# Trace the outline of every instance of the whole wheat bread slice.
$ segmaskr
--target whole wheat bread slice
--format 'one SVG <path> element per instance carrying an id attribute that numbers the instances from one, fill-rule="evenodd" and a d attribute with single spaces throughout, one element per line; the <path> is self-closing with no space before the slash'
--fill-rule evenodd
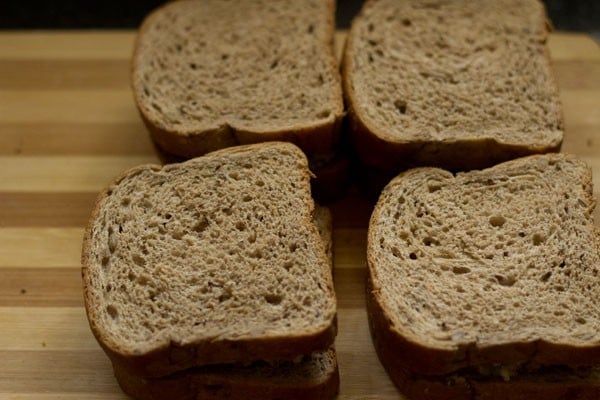
<path id="1" fill-rule="evenodd" d="M 457 1 L 369 0 L 353 23 L 347 39 L 342 68 L 343 83 L 355 148 L 363 163 L 374 167 L 397 170 L 413 166 L 434 166 L 454 170 L 464 170 L 487 167 L 502 161 L 530 154 L 559 151 L 563 136 L 563 120 L 557 86 L 553 78 L 546 42 L 548 25 L 542 3 L 537 0 L 463 0 Z"/>
<path id="2" fill-rule="evenodd" d="M 367 252 L 369 284 L 367 303 L 373 337 L 380 358 L 392 376 L 403 370 L 422 375 L 442 375 L 470 367 L 495 367 L 515 368 L 534 365 L 589 366 L 600 364 L 600 328 L 598 267 L 600 263 L 599 238 L 592 217 L 594 206 L 591 172 L 586 165 L 571 155 L 552 154 L 527 157 L 507 162 L 485 170 L 454 175 L 441 169 L 421 168 L 408 171 L 393 179 L 384 190 L 374 210 L 369 227 Z"/>
<path id="3" fill-rule="evenodd" d="M 165 166 L 141 166 L 126 172 L 100 194 L 85 235 L 82 256 L 85 304 L 91 329 L 111 360 L 141 377 L 158 377 L 199 365 L 287 359 L 330 347 L 335 337 L 335 297 L 326 253 L 312 218 L 314 203 L 310 196 L 309 175 L 306 157 L 296 146 L 285 143 L 270 143 L 229 148 L 184 163 Z"/>
<path id="4" fill-rule="evenodd" d="M 333 399 L 339 390 L 339 373 L 335 351 L 331 347 L 329 350 L 300 357 L 300 360 L 267 362 L 258 361 L 249 365 L 213 365 L 193 368 L 160 378 L 146 378 L 140 377 L 117 364 L 113 364 L 115 375 L 123 391 L 134 398 L 143 400 L 164 399 L 178 400 L 193 399 L 259 399 L 263 400 L 274 399 Z M 315 206 L 313 221 L 318 231 L 331 264 L 332 260 L 332 219 L 330 211 L 325 207 Z"/>
<path id="5" fill-rule="evenodd" d="M 136 104 L 155 141 L 168 152 L 178 156 L 191 157 L 232 145 L 277 140 L 292 141 L 310 154 L 331 151 L 338 139 L 343 107 L 340 78 L 333 50 L 335 0 L 251 0 L 239 2 L 224 0 L 188 0 L 172 2 L 156 10 L 144 21 L 137 39 L 133 59 L 132 85 Z"/>
<path id="6" fill-rule="evenodd" d="M 339 374 L 335 353 L 334 349 L 305 356 L 300 362 L 282 361 L 273 363 L 259 362 L 246 366 L 227 365 L 199 367 L 177 373 L 166 377 L 153 379 L 139 377 L 115 365 L 115 375 L 124 392 L 136 399 L 143 400 L 191 400 L 200 399 L 211 400 L 226 399 L 230 400 L 321 399 L 334 399 L 339 389 Z"/>

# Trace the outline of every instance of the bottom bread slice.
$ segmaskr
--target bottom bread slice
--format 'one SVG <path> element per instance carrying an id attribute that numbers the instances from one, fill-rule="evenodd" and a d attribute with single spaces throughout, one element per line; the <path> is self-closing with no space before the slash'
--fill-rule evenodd
<path id="1" fill-rule="evenodd" d="M 175 400 L 210 399 L 318 399 L 334 399 L 339 389 L 339 374 L 335 351 L 331 349 L 323 352 L 316 352 L 303 358 L 299 362 L 283 361 L 274 363 L 258 362 L 246 366 L 234 365 L 217 365 L 194 368 L 161 378 L 143 378 L 131 373 L 117 365 L 113 365 L 116 378 L 123 391 L 134 398 L 144 400 L 166 399 Z"/>

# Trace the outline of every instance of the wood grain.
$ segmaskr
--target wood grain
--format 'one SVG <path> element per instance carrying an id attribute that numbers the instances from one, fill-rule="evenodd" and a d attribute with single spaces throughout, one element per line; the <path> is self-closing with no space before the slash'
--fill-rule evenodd
<path id="1" fill-rule="evenodd" d="M 83 307 L 79 261 L 83 230 L 99 190 L 124 170 L 137 164 L 160 161 L 134 106 L 129 88 L 129 61 L 135 35 L 130 31 L 92 32 L 88 31 L 54 32 L 0 32 L 0 361 L 0 398 L 20 400 L 93 399 L 125 399 L 113 377 L 110 364 L 90 333 Z M 372 348 L 364 305 L 366 229 L 373 204 L 352 191 L 346 198 L 332 205 L 334 221 L 335 284 L 339 308 L 339 334 L 336 342 L 341 372 L 341 399 L 398 399 L 399 395 L 382 368 Z M 586 35 L 557 33 L 551 35 L 549 45 L 564 107 L 566 130 L 563 150 L 580 156 L 593 168 L 595 187 L 600 188 L 600 52 L 597 42 Z M 336 34 L 336 52 L 341 55 L 344 33 Z M 596 220 L 600 222 L 600 213 L 596 210 Z"/>

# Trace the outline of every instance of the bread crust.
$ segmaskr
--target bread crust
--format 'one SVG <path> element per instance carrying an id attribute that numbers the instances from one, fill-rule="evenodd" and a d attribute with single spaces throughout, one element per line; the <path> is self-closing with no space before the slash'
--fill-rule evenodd
<path id="1" fill-rule="evenodd" d="M 348 115 L 352 144 L 361 162 L 371 167 L 396 172 L 417 166 L 433 166 L 453 171 L 459 171 L 485 168 L 504 161 L 528 155 L 561 151 L 562 137 L 546 145 L 542 143 L 535 145 L 516 142 L 503 142 L 494 137 L 487 137 L 475 139 L 457 139 L 440 141 L 403 139 L 402 137 L 392 138 L 376 127 L 370 126 L 358 107 L 354 88 L 351 83 L 352 69 L 352 51 L 358 32 L 357 28 L 365 9 L 375 6 L 378 0 L 368 0 L 358 16 L 354 19 L 345 44 L 341 67 L 343 91 Z M 544 47 L 543 56 L 548 69 L 553 92 L 558 96 L 558 88 L 552 68 L 548 48 Z M 564 130 L 564 117 L 561 109 L 556 117 L 560 131 Z M 542 29 L 546 32 L 550 31 L 550 23 L 546 20 Z M 543 4 L 539 1 L 535 1 L 544 13 Z M 545 36 L 539 41 L 546 42 Z"/>
<path id="2" fill-rule="evenodd" d="M 379 294 L 380 287 L 385 284 L 384 279 L 378 277 L 373 267 L 376 263 L 372 249 L 376 242 L 374 233 L 370 228 L 367 241 L 367 266 L 368 270 L 367 295 L 367 308 L 373 341 L 381 361 L 392 376 L 400 371 L 406 371 L 427 377 L 443 375 L 468 367 L 498 364 L 522 365 L 528 363 L 534 363 L 544 366 L 552 365 L 579 366 L 592 366 L 600 364 L 600 344 L 596 343 L 580 346 L 567 343 L 556 343 L 541 339 L 526 341 L 507 342 L 491 345 L 482 345 L 475 342 L 460 345 L 452 349 L 430 347 L 412 337 L 403 334 L 402 328 L 393 326 L 389 313 L 382 304 Z M 553 158 L 557 160 L 567 159 L 579 162 L 575 156 L 560 154 L 533 156 L 507 162 L 512 164 L 521 163 L 526 164 L 529 160 L 537 158 Z M 584 191 L 590 204 L 594 203 L 592 195 L 592 179 L 590 169 L 583 178 Z M 439 171 L 439 169 L 426 167 L 401 173 L 394 181 L 402 179 L 419 171 Z M 370 225 L 381 216 L 382 209 L 381 202 L 378 202 L 373 212 Z M 494 169 L 503 168 L 502 164 L 492 168 Z M 386 188 L 381 196 L 385 196 Z"/>
<path id="3" fill-rule="evenodd" d="M 321 44 L 329 50 L 330 55 L 328 65 L 336 82 L 335 86 L 336 90 L 335 96 L 338 100 L 330 118 L 324 122 L 275 129 L 268 131 L 255 131 L 245 130 L 228 123 L 212 130 L 189 131 L 184 132 L 164 126 L 143 110 L 140 89 L 136 89 L 135 79 L 131 79 L 132 90 L 135 103 L 143 121 L 154 141 L 168 153 L 187 158 L 196 157 L 220 149 L 237 145 L 250 144 L 268 141 L 287 141 L 295 144 L 308 154 L 331 152 L 339 141 L 341 124 L 344 115 L 341 79 L 338 70 L 338 65 L 334 55 L 335 13 L 336 0 L 322 0 L 327 2 L 328 10 L 327 34 L 328 40 Z M 135 40 L 131 70 L 132 78 L 135 70 L 139 68 L 138 61 L 139 44 L 146 31 L 156 18 L 173 6 L 174 2 L 170 2 L 153 11 L 144 21 Z"/>
<path id="4" fill-rule="evenodd" d="M 288 360 L 304 354 L 328 349 L 333 343 L 337 332 L 337 318 L 334 311 L 330 324 L 322 327 L 315 327 L 287 336 L 240 337 L 235 340 L 222 339 L 216 340 L 209 338 L 182 346 L 172 342 L 165 343 L 146 353 L 138 354 L 122 347 L 103 334 L 95 317 L 94 300 L 92 296 L 90 270 L 93 266 L 91 258 L 92 231 L 104 199 L 110 195 L 112 188 L 125 178 L 147 169 L 158 171 L 169 166 L 162 167 L 157 165 L 142 165 L 124 172 L 99 194 L 84 234 L 81 260 L 84 301 L 90 327 L 97 341 L 114 364 L 126 369 L 141 377 L 160 377 L 195 366 L 213 364 L 252 362 L 258 360 Z M 284 146 L 300 153 L 294 146 L 287 143 L 262 143 L 223 149 L 210 155 L 219 156 L 249 151 L 269 146 Z M 316 243 L 321 246 L 323 260 L 322 267 L 327 270 L 324 274 L 327 279 L 324 283 L 332 297 L 335 310 L 335 295 L 329 265 L 322 240 L 317 240 Z M 317 238 L 319 232 L 312 221 L 306 220 Z M 312 215 L 314 203 L 310 206 Z M 308 180 L 308 167 L 306 174 Z"/>
<path id="5" fill-rule="evenodd" d="M 210 367 L 199 371 L 194 369 L 163 378 L 153 379 L 140 378 L 115 364 L 115 376 L 120 386 L 125 393 L 137 399 L 146 400 L 175 399 L 179 400 L 208 399 L 227 399 L 234 400 L 257 399 L 334 399 L 339 390 L 339 371 L 334 350 L 329 350 L 330 356 L 333 362 L 333 368 L 317 379 L 310 381 L 293 377 L 286 381 L 280 377 L 274 381 L 272 377 L 252 376 L 248 378 L 239 373 L 231 373 L 227 368 L 219 367 L 213 371 Z"/>

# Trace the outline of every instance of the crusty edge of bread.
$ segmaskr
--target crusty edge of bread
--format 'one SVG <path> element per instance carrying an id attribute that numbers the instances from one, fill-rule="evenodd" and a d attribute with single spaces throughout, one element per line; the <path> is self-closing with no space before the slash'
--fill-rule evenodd
<path id="1" fill-rule="evenodd" d="M 328 351 L 334 362 L 333 368 L 317 380 L 309 382 L 298 382 L 293 378 L 288 382 L 283 382 L 279 379 L 273 383 L 268 377 L 250 380 L 246 379 L 239 379 L 234 375 L 228 374 L 226 370 L 220 369 L 214 372 L 205 368 L 201 372 L 197 372 L 193 369 L 162 378 L 154 379 L 149 379 L 137 376 L 114 364 L 114 374 L 122 390 L 127 394 L 137 399 L 143 400 L 164 399 L 194 400 L 200 398 L 240 400 L 251 399 L 334 399 L 339 390 L 339 371 L 334 349 Z"/>
<path id="2" fill-rule="evenodd" d="M 600 364 L 600 345 L 581 346 L 552 342 L 542 339 L 505 343 L 486 346 L 479 346 L 474 342 L 459 346 L 454 349 L 429 347 L 419 341 L 413 335 L 403 334 L 402 327 L 395 327 L 378 297 L 379 282 L 373 282 L 375 260 L 371 252 L 371 243 L 375 243 L 374 232 L 369 228 L 367 243 L 367 262 L 368 276 L 366 302 L 372 338 L 382 364 L 389 370 L 406 370 L 426 376 L 446 374 L 470 366 L 494 364 L 519 364 L 534 362 L 543 365 L 587 366 Z M 583 164 L 576 156 L 568 154 L 552 154 L 548 155 L 535 155 L 509 161 L 490 168 L 490 170 L 502 169 L 507 164 L 525 163 L 530 159 L 544 157 L 569 160 Z M 592 192 L 593 182 L 590 168 L 586 166 L 586 174 L 583 178 L 584 182 L 584 192 L 589 197 L 585 200 L 592 205 L 596 204 Z M 439 171 L 438 168 L 424 167 L 407 171 L 394 178 L 383 191 L 382 196 L 393 187 L 393 183 L 417 172 L 425 170 Z M 372 214 L 370 226 L 380 213 L 381 202 L 378 202 Z M 595 229 L 596 246 L 600 245 L 599 231 Z"/>
<path id="3" fill-rule="evenodd" d="M 131 168 L 120 175 L 98 195 L 91 216 L 84 233 L 81 259 L 84 302 L 90 328 L 98 342 L 113 363 L 120 364 L 141 377 L 158 377 L 195 366 L 211 364 L 220 364 L 232 362 L 250 362 L 258 360 L 278 360 L 293 359 L 299 355 L 308 354 L 314 351 L 326 350 L 332 345 L 337 334 L 337 316 L 335 312 L 329 324 L 296 334 L 283 337 L 268 337 L 217 341 L 207 340 L 182 346 L 172 343 L 166 343 L 150 352 L 142 354 L 135 354 L 120 348 L 118 343 L 114 343 L 103 335 L 101 329 L 97 326 L 89 289 L 89 258 L 92 241 L 91 236 L 92 230 L 103 201 L 120 181 L 138 172 L 150 169 L 156 171 L 171 167 L 148 164 Z M 249 151 L 258 148 L 281 145 L 294 146 L 284 142 L 270 142 L 227 148 L 214 152 L 207 156 L 219 156 Z M 324 274 L 326 280 L 325 284 L 332 297 L 334 311 L 336 307 L 336 300 L 330 266 L 322 241 L 320 239 L 315 242 L 323 247 L 323 267 L 327 269 Z M 312 220 L 306 220 L 314 234 L 319 235 L 317 229 Z M 310 206 L 310 218 L 314 210 L 314 200 Z M 309 174 L 308 163 L 303 155 L 307 173 Z"/>
<path id="4" fill-rule="evenodd" d="M 302 126 L 290 127 L 261 132 L 244 130 L 231 125 L 226 124 L 211 130 L 184 132 L 170 129 L 163 126 L 149 115 L 140 107 L 141 101 L 133 78 L 134 72 L 137 68 L 137 54 L 139 50 L 138 42 L 155 17 L 176 2 L 170 2 L 156 9 L 143 21 L 135 40 L 130 75 L 132 76 L 131 83 L 134 100 L 139 113 L 153 140 L 168 153 L 188 158 L 195 157 L 224 148 L 238 145 L 258 143 L 268 141 L 288 141 L 295 144 L 308 154 L 327 152 L 334 148 L 339 141 L 342 120 L 345 115 L 344 110 L 341 80 L 334 50 L 335 22 L 335 0 L 322 0 L 327 2 L 329 11 L 327 28 L 328 40 L 322 45 L 330 50 L 329 65 L 336 82 L 335 86 L 337 102 L 336 107 L 328 121 Z"/>
<path id="5" fill-rule="evenodd" d="M 342 85 L 349 123 L 352 143 L 359 159 L 366 165 L 382 169 L 398 171 L 416 166 L 434 166 L 453 171 L 485 168 L 504 161 L 528 155 L 561 151 L 562 139 L 552 144 L 535 146 L 521 143 L 502 142 L 492 137 L 466 140 L 429 141 L 399 140 L 393 141 L 385 139 L 386 135 L 368 124 L 356 106 L 354 90 L 350 82 L 351 70 L 351 51 L 356 34 L 356 27 L 366 8 L 373 6 L 379 0 L 368 0 L 353 21 L 345 43 L 341 65 Z M 558 87 L 551 63 L 549 50 L 545 45 L 543 55 L 550 73 L 550 81 L 558 99 Z M 560 128 L 564 130 L 564 117 L 562 107 L 558 116 Z M 543 29 L 548 33 L 551 28 L 550 21 L 546 20 Z M 542 2 L 535 0 L 544 12 Z M 539 40 L 546 42 L 547 35 Z"/>

